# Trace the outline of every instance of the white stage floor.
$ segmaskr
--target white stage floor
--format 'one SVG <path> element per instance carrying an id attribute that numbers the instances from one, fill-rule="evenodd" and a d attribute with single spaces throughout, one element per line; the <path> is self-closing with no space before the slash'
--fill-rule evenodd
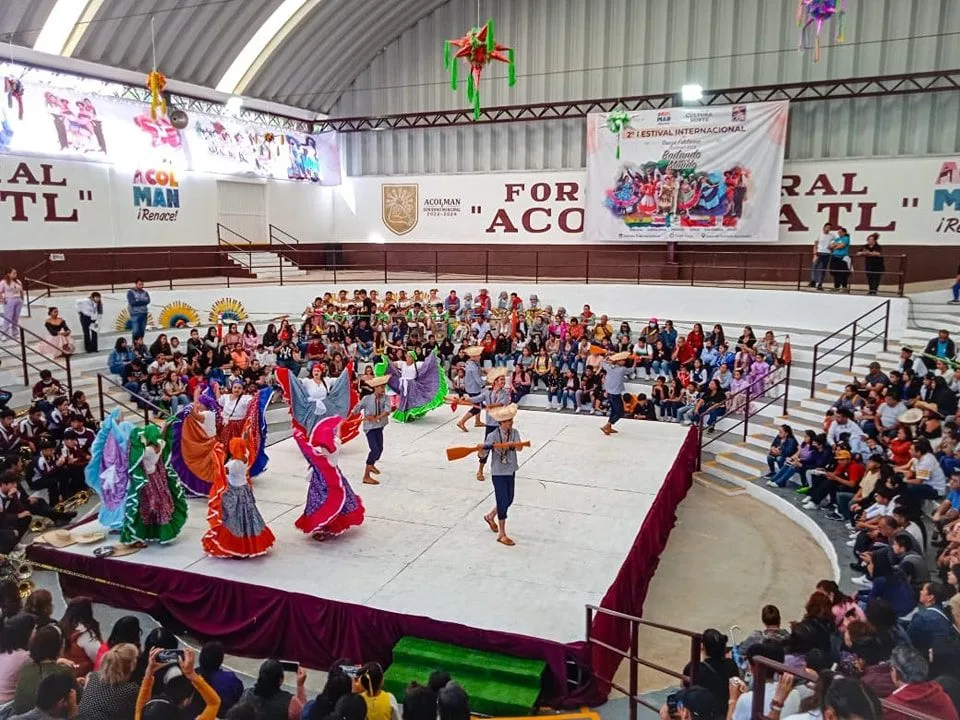
<path id="1" fill-rule="evenodd" d="M 247 560 L 214 559 L 203 555 L 200 539 L 206 528 L 204 500 L 190 500 L 188 524 L 175 543 L 152 547 L 115 561 L 154 565 L 488 629 L 513 632 L 560 642 L 583 640 L 585 603 L 598 604 L 615 578 L 686 435 L 687 428 L 659 422 L 621 421 L 617 436 L 606 437 L 599 431 L 603 418 L 555 412 L 520 412 L 515 425 L 533 447 L 523 451 L 507 530 L 518 545 L 511 548 L 499 544 L 481 516 L 494 505 L 491 481 L 477 482 L 475 458 L 448 463 L 444 451 L 447 446 L 476 444 L 483 438 L 481 428 L 464 435 L 454 425 L 457 416 L 443 407 L 414 423 L 387 427 L 379 486 L 360 483 L 367 449 L 363 435 L 343 446 L 341 466 L 367 508 L 365 524 L 334 539 L 318 543 L 293 527 L 306 499 L 305 462 L 291 439 L 269 447 L 270 468 L 254 482 L 258 506 L 278 539 L 268 556 Z M 91 555 L 96 546 L 74 545 L 65 551 Z"/>

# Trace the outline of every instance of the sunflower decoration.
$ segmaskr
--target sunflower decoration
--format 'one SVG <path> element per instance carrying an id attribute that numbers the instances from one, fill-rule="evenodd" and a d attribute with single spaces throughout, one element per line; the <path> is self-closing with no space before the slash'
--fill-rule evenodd
<path id="1" fill-rule="evenodd" d="M 208 318 L 210 324 L 216 324 L 221 316 L 224 322 L 241 322 L 247 320 L 249 315 L 244 306 L 240 301 L 233 298 L 221 298 L 214 302 L 210 310 Z"/>
<path id="2" fill-rule="evenodd" d="M 200 317 L 198 311 L 192 306 L 181 301 L 174 301 L 164 306 L 161 310 L 159 316 L 160 327 L 167 329 L 172 329 L 196 326 L 200 324 Z"/>
<path id="3" fill-rule="evenodd" d="M 128 309 L 124 308 L 117 315 L 115 323 L 115 330 L 118 332 L 132 331 L 132 327 Z M 152 313 L 148 312 L 147 317 L 147 327 L 153 327 L 155 323 Z"/>

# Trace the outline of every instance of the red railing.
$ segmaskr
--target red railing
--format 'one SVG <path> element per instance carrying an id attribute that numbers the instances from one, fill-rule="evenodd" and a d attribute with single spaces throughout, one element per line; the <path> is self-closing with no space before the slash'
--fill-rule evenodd
<path id="1" fill-rule="evenodd" d="M 650 710 L 658 711 L 659 707 L 643 698 L 640 694 L 638 684 L 638 668 L 642 665 L 679 680 L 686 686 L 696 674 L 700 661 L 702 642 L 701 634 L 675 627 L 650 621 L 593 605 L 587 604 L 586 609 L 586 642 L 588 654 L 591 646 L 597 646 L 622 658 L 629 662 L 629 672 L 628 687 L 623 687 L 610 678 L 600 677 L 593 673 L 597 680 L 625 694 L 629 700 L 629 720 L 637 720 L 638 706 L 642 705 Z M 641 626 L 652 628 L 683 636 L 689 639 L 690 674 L 688 675 L 644 659 L 639 656 L 639 630 Z M 592 636 L 594 614 L 606 615 L 627 622 L 629 626 L 629 650 L 624 651 Z"/>
<path id="2" fill-rule="evenodd" d="M 818 342 L 814 347 L 810 388 L 810 398 L 814 398 L 816 391 L 816 381 L 818 377 L 843 362 L 848 361 L 847 369 L 852 371 L 858 351 L 882 338 L 883 352 L 888 350 L 890 310 L 891 302 L 887 300 L 852 321 Z M 841 336 L 850 330 L 849 349 L 828 365 L 823 366 L 823 360 L 839 350 L 846 347 L 848 342 L 847 337 L 841 337 L 837 344 L 827 349 L 821 348 L 824 344 Z M 879 324 L 883 326 L 882 331 L 872 332 Z M 868 338 L 857 346 L 858 339 L 862 341 L 866 332 Z M 864 324 L 869 317 L 871 322 Z"/>
<path id="3" fill-rule="evenodd" d="M 806 251 L 759 251 L 748 253 L 718 250 L 610 249 L 601 248 L 584 250 L 573 246 L 542 250 L 527 250 L 519 245 L 501 248 L 411 249 L 406 250 L 380 249 L 368 244 L 290 244 L 273 225 L 272 244 L 255 244 L 219 224 L 217 247 L 117 252 L 108 254 L 69 253 L 68 263 L 43 262 L 35 278 L 59 287 L 126 288 L 139 276 L 150 283 L 161 282 L 172 290 L 176 279 L 189 286 L 234 286 L 269 283 L 394 282 L 516 281 L 538 283 L 602 283 L 657 284 L 768 289 L 802 289 L 810 282 L 810 253 Z M 280 257 L 259 264 L 252 254 L 257 248 L 272 251 L 296 264 L 306 275 L 256 279 L 257 270 L 276 270 Z M 884 294 L 903 295 L 906 272 L 906 255 L 886 256 L 890 270 L 884 274 Z M 866 291 L 866 275 L 855 267 L 851 282 Z M 239 261 L 240 268 L 226 257 L 232 253 Z"/>

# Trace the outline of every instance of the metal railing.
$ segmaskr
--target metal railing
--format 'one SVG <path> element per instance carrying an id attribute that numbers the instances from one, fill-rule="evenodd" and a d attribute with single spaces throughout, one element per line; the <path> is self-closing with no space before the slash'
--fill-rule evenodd
<path id="1" fill-rule="evenodd" d="M 629 661 L 629 674 L 628 687 L 621 686 L 611 678 L 600 677 L 593 671 L 595 679 L 625 694 L 629 700 L 629 720 L 637 720 L 638 704 L 657 712 L 660 708 L 639 695 L 637 672 L 640 666 L 647 667 L 679 680 L 686 686 L 696 674 L 700 661 L 702 642 L 701 634 L 676 627 L 654 622 L 594 605 L 588 604 L 586 608 L 586 644 L 588 655 L 592 645 L 598 647 Z M 690 674 L 687 675 L 639 657 L 639 630 L 641 626 L 657 629 L 689 638 L 690 652 Z M 595 614 L 604 615 L 629 624 L 629 649 L 625 651 L 604 642 L 593 636 L 592 629 Z"/>
<path id="2" fill-rule="evenodd" d="M 710 445 L 742 427 L 742 441 L 746 443 L 749 433 L 750 420 L 771 405 L 782 401 L 784 417 L 789 414 L 789 395 L 791 376 L 791 364 L 785 364 L 783 374 L 779 379 L 765 386 L 763 390 L 753 390 L 750 385 L 739 391 L 728 396 L 725 401 L 726 410 L 717 420 L 715 424 L 724 419 L 735 421 L 732 425 L 714 433 L 709 440 L 704 441 L 704 421 L 708 413 L 701 414 L 698 423 L 698 442 L 697 471 L 701 470 L 703 453 Z M 742 418 L 735 417 L 740 411 L 742 401 Z M 780 372 L 775 369 L 772 373 Z"/>
<path id="3" fill-rule="evenodd" d="M 755 656 L 751 662 L 753 676 L 750 720 L 763 720 L 766 716 L 764 711 L 765 705 L 766 685 L 777 674 L 789 674 L 808 682 L 814 682 L 818 677 L 810 671 L 793 668 L 761 656 Z M 886 711 L 896 712 L 906 717 L 916 720 L 943 720 L 905 706 L 888 698 L 880 701 L 886 716 Z"/>
<path id="4" fill-rule="evenodd" d="M 24 385 L 28 387 L 32 385 L 29 374 L 30 369 L 40 372 L 51 368 L 34 364 L 34 362 L 48 363 L 64 371 L 66 378 L 67 392 L 72 395 L 73 390 L 72 379 L 73 381 L 70 355 L 50 356 L 45 354 L 28 344 L 27 335 L 42 342 L 59 353 L 60 349 L 38 334 L 26 329 L 21 326 L 16 336 L 10 334 L 5 330 L 0 331 L 0 335 L 17 343 L 16 350 L 0 344 L 0 351 L 6 355 L 17 359 L 21 365 Z"/>
<path id="5" fill-rule="evenodd" d="M 145 425 L 150 422 L 150 412 L 152 411 L 156 417 L 164 420 L 170 416 L 168 412 L 137 393 L 134 393 L 117 381 L 100 373 L 97 373 L 97 387 L 101 421 L 105 419 L 107 414 L 105 404 L 105 400 L 109 399 L 114 404 L 131 411 L 135 414 L 142 414 Z M 130 398 L 137 406 L 132 405 L 115 397 L 105 390 L 105 384 L 110 387 L 117 388 Z"/>
<path id="6" fill-rule="evenodd" d="M 816 379 L 846 360 L 848 370 L 852 371 L 858 351 L 882 338 L 883 352 L 887 351 L 889 338 L 890 300 L 887 300 L 852 321 L 821 340 L 814 346 L 810 390 L 810 398 L 814 398 L 816 393 Z M 825 359 L 850 345 L 841 355 L 828 365 L 822 365 Z M 828 349 L 823 349 L 822 345 L 839 338 L 839 342 Z M 883 331 L 871 332 L 881 324 Z M 866 332 L 868 338 L 858 345 L 858 339 L 862 341 Z M 849 340 L 844 334 L 850 331 Z"/>
<path id="7" fill-rule="evenodd" d="M 219 223 L 217 247 L 111 253 L 105 263 L 104 255 L 71 254 L 69 263 L 45 263 L 41 280 L 58 286 L 112 288 L 129 285 L 137 277 L 173 288 L 175 278 L 193 287 L 256 284 L 283 284 L 331 282 L 401 282 L 514 281 L 538 283 L 585 283 L 656 284 L 763 289 L 803 289 L 809 282 L 810 252 L 778 251 L 743 253 L 726 251 L 645 249 L 581 249 L 526 250 L 522 247 L 389 250 L 365 244 L 281 244 L 282 234 L 274 231 L 272 244 L 256 244 Z M 294 276 L 254 278 L 257 269 L 276 269 L 275 258 L 260 264 L 253 256 L 254 250 L 279 250 L 307 274 Z M 903 295 L 906 256 L 886 256 L 890 271 L 885 274 L 884 295 Z M 866 275 L 855 267 L 851 281 L 866 292 Z M 243 274 L 226 257 L 234 252 Z"/>

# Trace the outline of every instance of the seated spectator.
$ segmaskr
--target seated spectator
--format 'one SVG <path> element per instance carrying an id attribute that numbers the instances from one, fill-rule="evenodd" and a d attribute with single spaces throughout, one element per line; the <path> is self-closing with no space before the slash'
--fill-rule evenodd
<path id="1" fill-rule="evenodd" d="M 728 720 L 750 720 L 753 697 L 753 691 L 748 689 L 747 685 L 737 677 L 730 680 L 730 695 L 728 712 L 727 716 Z M 784 647 L 781 643 L 768 640 L 753 646 L 748 652 L 748 661 L 752 668 L 758 656 L 783 664 L 785 657 Z M 763 710 L 764 717 L 770 712 L 771 706 L 777 686 L 776 676 L 770 672 L 770 679 L 765 683 Z"/>
<path id="2" fill-rule="evenodd" d="M 199 655 L 198 666 L 198 673 L 220 698 L 220 703 L 217 715 L 222 717 L 239 701 L 244 691 L 243 683 L 234 672 L 223 668 L 224 650 L 222 644 L 216 641 L 211 641 L 204 644 Z M 195 696 L 191 709 L 191 716 L 198 716 L 203 710 L 203 699 Z"/>
<path id="3" fill-rule="evenodd" d="M 2 632 L 0 632 L 0 703 L 6 703 L 14 699 L 18 679 L 22 669 L 31 659 L 28 649 L 35 624 L 33 616 L 22 612 L 3 621 Z"/>
<path id="4" fill-rule="evenodd" d="M 893 564 L 890 559 L 890 553 L 880 550 L 863 554 L 863 559 L 866 565 L 866 576 L 871 579 L 865 583 L 854 578 L 853 583 L 869 585 L 870 589 L 865 598 L 868 602 L 876 599 L 884 601 L 898 617 L 903 618 L 909 615 L 917 606 L 917 595 L 912 584 L 912 578 L 906 574 L 905 569 Z"/>
<path id="5" fill-rule="evenodd" d="M 903 473 L 904 488 L 908 496 L 918 503 L 928 499 L 936 499 L 944 494 L 946 487 L 946 478 L 933 451 L 929 440 L 921 438 L 914 442 L 912 450 L 912 462 L 905 466 L 898 467 L 897 470 Z"/>
<path id="6" fill-rule="evenodd" d="M 805 510 L 814 510 L 819 508 L 824 499 L 829 498 L 828 513 L 827 517 L 834 520 L 844 520 L 837 508 L 837 492 L 845 488 L 852 495 L 856 490 L 865 471 L 865 467 L 850 451 L 843 443 L 835 447 L 833 463 L 825 473 L 815 476 L 812 487 L 802 505 Z"/>
<path id="7" fill-rule="evenodd" d="M 925 656 L 918 650 L 907 645 L 901 645 L 894 648 L 891 658 L 891 677 L 896 688 L 889 697 L 890 700 L 904 706 L 909 709 L 935 717 L 941 720 L 959 720 L 957 711 L 949 697 L 940 685 L 928 678 L 929 664 Z M 908 716 L 898 712 L 887 710 L 882 714 L 883 720 L 907 720 Z"/>
<path id="8" fill-rule="evenodd" d="M 514 369 L 511 379 L 512 397 L 512 402 L 517 403 L 525 396 L 530 393 L 533 383 L 530 372 L 518 364 Z M 541 378 L 549 388 L 549 381 L 552 371 Z"/>
<path id="9" fill-rule="evenodd" d="M 436 692 L 429 687 L 422 686 L 415 682 L 406 687 L 402 709 L 402 720 L 436 720 L 438 698 Z"/>
<path id="10" fill-rule="evenodd" d="M 368 720 L 399 720 L 399 707 L 395 697 L 390 693 L 383 690 L 383 670 L 378 662 L 368 662 L 361 667 L 357 678 L 360 689 L 360 695 L 366 703 Z"/>
<path id="11" fill-rule="evenodd" d="M 715 429 L 715 425 L 718 420 L 726 411 L 726 394 L 720 387 L 716 380 L 711 380 L 703 394 L 697 401 L 693 413 L 692 419 L 695 423 L 703 419 L 708 434 L 713 433 Z"/>
<path id="12" fill-rule="evenodd" d="M 642 420 L 657 421 L 656 408 L 653 402 L 643 393 L 639 393 L 636 397 L 636 401 L 633 407 L 630 417 Z"/>
<path id="13" fill-rule="evenodd" d="M 47 720 L 51 718 L 67 720 L 77 717 L 78 707 L 78 686 L 72 675 L 64 673 L 55 673 L 45 676 L 38 684 L 31 705 L 33 709 L 14 716 L 11 720 Z"/>
<path id="14" fill-rule="evenodd" d="M 939 641 L 952 637 L 959 632 L 956 627 L 950 610 L 945 604 L 952 594 L 947 586 L 938 582 L 928 582 L 923 584 L 919 593 L 919 609 L 912 617 L 907 628 L 908 635 L 913 646 L 918 650 L 924 653 Z"/>
<path id="15" fill-rule="evenodd" d="M 15 422 L 15 412 L 9 409 L 5 408 L 0 411 L 0 455 L 13 455 L 19 453 L 20 447 L 24 444 L 18 432 Z"/>
<path id="16" fill-rule="evenodd" d="M 842 632 L 846 625 L 853 621 L 865 621 L 865 616 L 863 611 L 852 597 L 848 596 L 842 592 L 836 582 L 832 580 L 821 580 L 817 585 L 817 592 L 822 593 L 830 600 L 835 627 L 838 632 Z"/>
<path id="17" fill-rule="evenodd" d="M 834 449 L 846 434 L 846 440 L 849 450 L 854 454 L 863 456 L 868 454 L 864 439 L 864 431 L 853 421 L 854 415 L 849 409 L 841 408 L 834 413 L 834 420 L 827 431 L 827 444 Z"/>
<path id="18" fill-rule="evenodd" d="M 104 655 L 111 649 L 121 644 L 129 644 L 135 647 L 139 656 L 142 631 L 138 618 L 134 616 L 123 616 L 116 621 L 106 642 L 100 647 L 95 664 L 95 669 L 99 669 Z"/>
<path id="19" fill-rule="evenodd" d="M 54 378 L 50 370 L 45 369 L 40 371 L 39 376 L 39 381 L 32 387 L 32 397 L 35 403 L 46 412 L 52 410 L 54 400 L 63 395 L 65 391 L 61 383 Z"/>
<path id="20" fill-rule="evenodd" d="M 22 611 L 33 616 L 36 629 L 57 622 L 52 619 L 53 607 L 53 598 L 51 593 L 47 589 L 40 588 L 32 591 L 24 603 Z"/>
<path id="21" fill-rule="evenodd" d="M 743 655 L 753 646 L 767 640 L 784 643 L 789 635 L 789 631 L 781 627 L 781 616 L 779 608 L 774 605 L 765 605 L 761 611 L 761 620 L 763 627 L 751 633 L 740 644 L 740 651 Z"/>
<path id="22" fill-rule="evenodd" d="M 735 662 L 727 656 L 727 637 L 715 629 L 710 628 L 704 631 L 702 635 L 701 658 L 697 671 L 691 678 L 691 684 L 704 688 L 712 694 L 721 707 L 726 707 L 729 698 L 730 688 L 730 678 L 739 678 L 739 670 Z M 691 676 L 691 667 L 688 663 L 683 670 L 683 675 Z"/>
<path id="23" fill-rule="evenodd" d="M 767 461 L 769 472 L 763 477 L 768 480 L 772 480 L 777 471 L 783 467 L 786 461 L 799 451 L 799 446 L 790 426 L 782 423 L 771 445 L 767 455 Z"/>
<path id="24" fill-rule="evenodd" d="M 78 720 L 113 720 L 133 717 L 140 685 L 132 678 L 137 665 L 139 653 L 137 646 L 126 643 L 119 643 L 103 654 L 99 669 L 88 674 L 79 706 Z"/>
<path id="25" fill-rule="evenodd" d="M 927 342 L 922 360 L 928 370 L 932 370 L 935 365 L 935 358 L 940 358 L 952 360 L 956 357 L 956 347 L 954 342 L 950 337 L 949 331 L 945 329 L 940 329 L 936 337 Z"/>
<path id="26" fill-rule="evenodd" d="M 333 712 L 338 700 L 352 693 L 353 679 L 347 675 L 343 668 L 350 664 L 345 659 L 339 659 L 331 665 L 327 675 L 327 679 L 323 689 L 314 700 L 310 701 L 306 704 L 302 713 L 302 720 L 326 720 Z M 434 696 L 433 709 L 434 713 L 436 708 L 436 701 Z M 409 689 L 407 695 L 409 699 Z"/>
<path id="27" fill-rule="evenodd" d="M 170 665 L 158 662 L 157 656 L 161 649 L 156 649 L 151 652 L 146 672 L 139 689 L 135 707 L 135 717 L 139 720 L 179 720 L 186 717 L 184 713 L 194 700 L 194 695 L 198 694 L 206 706 L 200 714 L 188 716 L 197 720 L 212 720 L 216 718 L 220 703 L 220 698 L 195 670 L 193 649 L 186 648 L 179 664 L 180 675 L 172 677 L 168 676 L 159 695 L 154 696 L 153 689 L 156 674 Z"/>
<path id="28" fill-rule="evenodd" d="M 57 445 L 52 439 L 44 439 L 40 441 L 39 451 L 32 460 L 26 476 L 26 483 L 30 490 L 34 492 L 48 490 L 49 506 L 56 506 L 63 497 L 66 490 L 66 483 L 65 474 L 63 469 L 66 462 L 66 457 L 57 454 Z"/>
<path id="29" fill-rule="evenodd" d="M 29 447 L 35 454 L 38 450 L 41 435 L 46 433 L 46 418 L 42 408 L 35 404 L 30 407 L 26 416 L 21 419 L 17 427 L 17 431 L 21 441 Z"/>
<path id="30" fill-rule="evenodd" d="M 99 624 L 93 616 L 92 603 L 90 597 L 76 597 L 69 601 L 59 626 L 64 638 L 63 657 L 72 662 L 76 670 L 76 677 L 83 677 L 92 671 L 103 644 Z"/>
<path id="31" fill-rule="evenodd" d="M 19 495 L 18 478 L 10 472 L 4 472 L 0 477 L 0 553 L 6 554 L 14 550 L 29 527 L 31 520 L 31 514 Z M 0 697 L 0 702 L 4 701 Z"/>
<path id="32" fill-rule="evenodd" d="M 261 664 L 256 684 L 244 692 L 241 701 L 252 706 L 257 712 L 260 720 L 285 720 L 299 718 L 306 702 L 305 684 L 307 675 L 301 666 L 296 673 L 296 696 L 282 688 L 284 681 L 284 672 L 279 660 L 269 659 Z"/>
<path id="33" fill-rule="evenodd" d="M 460 685 L 451 681 L 446 684 L 438 693 L 438 720 L 470 720 L 471 714 L 468 695 Z M 368 715 L 369 720 L 374 719 Z"/>
<path id="34" fill-rule="evenodd" d="M 62 646 L 62 637 L 57 627 L 49 625 L 37 629 L 30 641 L 29 648 L 30 661 L 23 665 L 18 676 L 12 708 L 12 714 L 17 715 L 27 713 L 35 707 L 39 685 L 49 676 L 59 674 L 66 676 L 72 682 L 75 677 L 75 670 L 69 661 L 60 658 Z"/>

